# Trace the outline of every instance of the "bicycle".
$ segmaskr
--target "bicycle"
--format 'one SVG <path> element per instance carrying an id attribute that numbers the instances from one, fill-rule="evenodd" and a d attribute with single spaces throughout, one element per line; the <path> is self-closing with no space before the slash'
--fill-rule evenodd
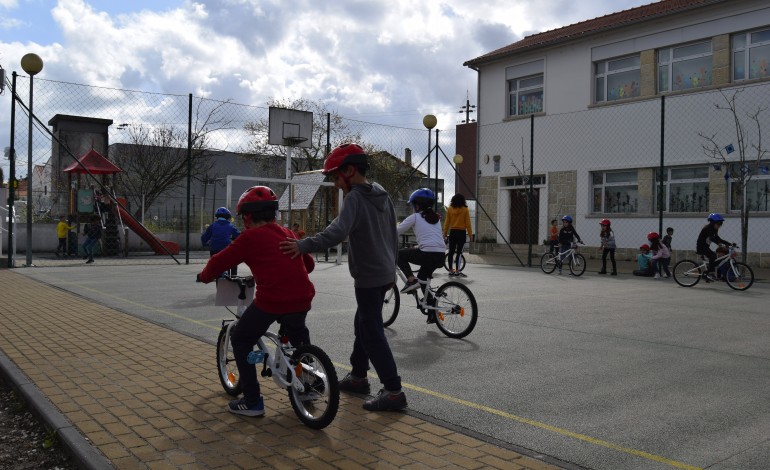
<path id="1" fill-rule="evenodd" d="M 751 268 L 744 263 L 735 261 L 738 252 L 734 244 L 728 248 L 728 253 L 715 259 L 717 263 L 716 274 L 724 270 L 723 274 L 718 275 L 717 280 L 721 279 L 725 281 L 731 289 L 742 291 L 746 290 L 753 285 L 754 279 L 754 274 Z M 694 261 L 685 259 L 678 262 L 673 269 L 673 275 L 674 279 L 680 286 L 687 287 L 695 286 L 703 277 L 708 281 L 712 280 L 709 276 L 708 271 L 709 261 L 704 255 L 699 255 L 701 262 L 700 264 Z M 729 263 L 725 270 L 722 266 Z"/>
<path id="2" fill-rule="evenodd" d="M 567 260 L 570 272 L 573 276 L 580 276 L 585 272 L 586 266 L 586 261 L 583 255 L 578 252 L 578 243 L 572 243 L 570 249 L 563 253 L 544 253 L 541 258 L 540 263 L 541 268 L 544 273 L 549 274 L 553 272 L 558 266 L 561 270 L 561 267 Z"/>
<path id="3" fill-rule="evenodd" d="M 429 278 L 426 285 L 408 293 L 416 299 L 416 307 L 426 316 L 433 316 L 435 323 L 439 330 L 447 336 L 453 338 L 462 338 L 471 333 L 475 326 L 478 318 L 478 310 L 476 300 L 469 288 L 460 282 L 452 281 L 447 282 L 436 288 L 431 285 L 432 278 Z M 396 282 L 385 296 L 383 307 L 383 323 L 386 328 L 393 324 L 400 310 L 400 293 Z M 398 267 L 396 271 L 403 284 L 408 279 Z M 424 296 L 420 297 L 424 287 Z"/>
<path id="4" fill-rule="evenodd" d="M 287 390 L 290 402 L 294 411 L 302 423 L 313 429 L 321 429 L 329 425 L 336 416 L 339 405 L 339 386 L 336 371 L 330 357 L 317 345 L 306 344 L 293 347 L 280 327 L 278 334 L 268 331 L 258 341 L 250 358 L 258 364 L 262 363 L 261 377 L 271 377 L 278 387 Z M 248 305 L 248 299 L 252 299 L 255 283 L 252 276 L 226 276 L 217 280 L 217 305 L 237 305 L 236 311 L 228 310 L 235 316 L 234 320 L 223 320 L 217 342 L 217 364 L 219 379 L 226 393 L 234 397 L 242 393 L 230 339 L 231 332 Z M 237 300 L 233 301 L 233 295 L 237 295 Z M 272 345 L 273 353 L 268 350 Z"/>
<path id="5" fill-rule="evenodd" d="M 453 258 L 452 260 L 450 256 L 448 251 L 445 256 L 444 264 L 444 268 L 449 272 L 451 272 L 455 264 Z M 466 260 L 462 251 L 463 246 L 460 251 L 459 258 L 459 262 L 457 266 L 457 272 L 460 273 L 464 270 L 466 264 Z M 457 257 L 457 254 L 453 255 Z M 465 275 L 462 276 L 465 277 Z"/>

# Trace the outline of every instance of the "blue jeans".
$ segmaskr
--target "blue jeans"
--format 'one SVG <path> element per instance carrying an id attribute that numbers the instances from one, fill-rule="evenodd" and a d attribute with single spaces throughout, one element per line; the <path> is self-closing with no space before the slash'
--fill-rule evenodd
<path id="1" fill-rule="evenodd" d="M 370 361 L 380 380 L 386 390 L 391 391 L 401 390 L 401 379 L 397 372 L 397 367 L 385 334 L 382 317 L 382 312 L 384 297 L 393 284 L 384 286 L 369 288 L 355 288 L 355 295 L 358 306 L 354 320 L 354 332 L 355 336 L 353 348 L 350 358 L 352 369 L 351 374 L 357 377 L 366 377 Z"/>
<path id="2" fill-rule="evenodd" d="M 84 242 L 83 246 L 83 250 L 85 254 L 90 258 L 88 259 L 93 259 L 93 255 L 94 247 L 98 241 L 100 239 L 96 238 L 89 238 Z"/>
<path id="3" fill-rule="evenodd" d="M 247 403 L 256 403 L 260 396 L 260 387 L 258 382 L 256 369 L 257 365 L 248 363 L 247 358 L 255 345 L 273 323 L 277 321 L 288 336 L 292 346 L 296 347 L 303 344 L 310 344 L 309 332 L 305 324 L 307 312 L 300 312 L 288 314 L 273 314 L 262 311 L 252 303 L 244 312 L 237 324 L 232 330 L 230 338 L 244 396 Z"/>

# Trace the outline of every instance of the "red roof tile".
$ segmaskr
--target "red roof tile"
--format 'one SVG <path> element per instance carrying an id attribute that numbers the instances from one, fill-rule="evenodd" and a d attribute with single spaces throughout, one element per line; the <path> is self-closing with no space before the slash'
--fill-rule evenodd
<path id="1" fill-rule="evenodd" d="M 664 0 L 657 2 L 610 14 L 604 16 L 570 25 L 560 28 L 528 36 L 519 41 L 466 62 L 462 65 L 473 67 L 499 59 L 507 55 L 524 51 L 576 40 L 580 38 L 606 31 L 621 28 L 666 16 L 677 14 L 708 5 L 725 2 L 730 0 Z"/>

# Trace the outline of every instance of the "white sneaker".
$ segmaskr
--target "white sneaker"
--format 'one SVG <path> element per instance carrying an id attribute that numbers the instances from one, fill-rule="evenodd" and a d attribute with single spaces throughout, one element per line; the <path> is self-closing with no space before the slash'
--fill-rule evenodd
<path id="1" fill-rule="evenodd" d="M 656 273 L 654 277 L 657 280 L 661 279 L 661 275 L 658 273 Z"/>

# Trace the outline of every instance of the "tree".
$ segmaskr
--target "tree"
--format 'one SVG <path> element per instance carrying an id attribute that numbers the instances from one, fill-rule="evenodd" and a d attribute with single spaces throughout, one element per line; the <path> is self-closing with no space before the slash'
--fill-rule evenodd
<path id="1" fill-rule="evenodd" d="M 350 127 L 338 113 L 329 111 L 325 104 L 301 98 L 294 100 L 282 100 L 272 99 L 267 102 L 267 106 L 313 112 L 313 128 L 309 147 L 294 147 L 292 157 L 292 172 L 309 171 L 322 168 L 326 153 L 327 127 L 329 128 L 331 148 L 346 142 L 361 142 L 361 134 L 351 131 Z M 268 144 L 268 138 L 269 122 L 267 117 L 256 121 L 247 123 L 244 127 L 252 137 L 252 141 L 249 147 L 250 152 L 254 155 L 265 155 L 286 158 L 287 147 Z M 329 114 L 329 125 L 327 126 L 327 114 Z"/>
<path id="2" fill-rule="evenodd" d="M 166 192 L 186 186 L 188 169 L 188 136 L 186 131 L 165 125 L 154 127 L 142 124 L 130 124 L 125 127 L 128 134 L 128 144 L 117 144 L 111 154 L 116 164 L 124 171 L 115 175 L 115 183 L 120 193 L 126 194 L 127 200 L 131 202 L 135 217 L 140 218 L 143 198 L 145 211 Z M 220 117 L 220 111 L 228 102 L 220 103 L 202 117 L 200 101 L 194 118 L 192 136 L 190 140 L 192 160 L 192 176 L 196 179 L 211 178 L 215 155 L 220 152 L 208 149 L 208 137 L 214 132 L 231 128 L 231 122 Z"/>
<path id="3" fill-rule="evenodd" d="M 738 98 L 745 89 L 739 89 L 730 94 L 720 89 L 720 93 L 726 104 L 715 103 L 716 110 L 730 112 L 732 117 L 736 141 L 735 145 L 719 138 L 717 132 L 710 135 L 699 132 L 698 135 L 706 141 L 702 146 L 704 154 L 711 159 L 715 160 L 726 167 L 725 181 L 731 180 L 733 187 L 731 198 L 740 198 L 742 262 L 746 262 L 748 250 L 747 246 L 749 219 L 751 204 L 746 197 L 750 183 L 756 171 L 767 170 L 767 166 L 762 167 L 762 162 L 769 152 L 762 146 L 762 114 L 768 110 L 766 106 L 757 106 L 756 112 L 743 114 L 739 112 Z M 732 154 L 737 152 L 737 162 Z"/>

